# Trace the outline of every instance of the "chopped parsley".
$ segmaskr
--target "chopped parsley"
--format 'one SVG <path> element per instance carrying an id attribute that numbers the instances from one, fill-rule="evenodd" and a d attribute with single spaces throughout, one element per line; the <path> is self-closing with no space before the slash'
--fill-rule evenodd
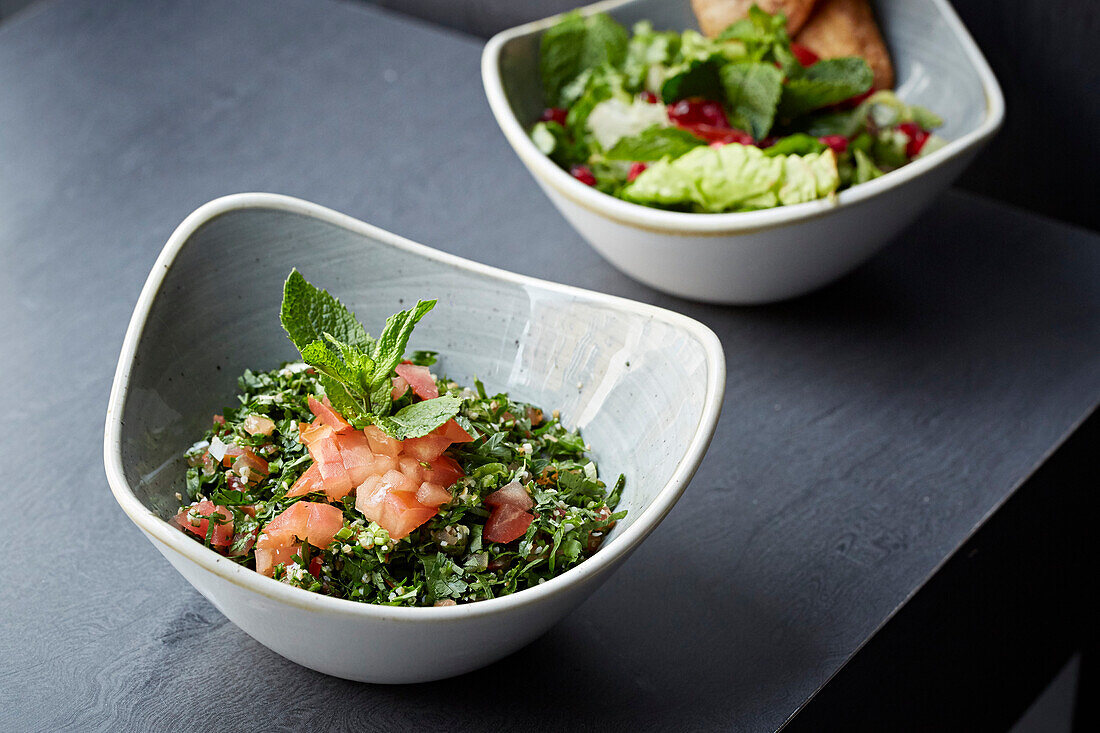
<path id="1" fill-rule="evenodd" d="M 344 523 L 324 549 L 303 542 L 291 561 L 277 564 L 273 578 L 311 591 L 356 601 L 395 606 L 449 605 L 487 599 L 532 587 L 573 567 L 595 552 L 623 512 L 615 512 L 626 480 L 621 474 L 610 488 L 600 478 L 581 434 L 563 427 L 556 410 L 552 414 L 501 393 L 490 395 L 479 380 L 469 389 L 445 378 L 434 378 L 440 397 L 418 401 L 409 391 L 392 400 L 388 391 L 394 367 L 402 358 L 411 324 L 431 308 L 418 304 L 411 317 L 399 314 L 386 323 L 400 323 L 400 338 L 373 342 L 345 308 L 323 291 L 311 292 L 294 282 L 294 296 L 316 304 L 323 293 L 322 320 L 299 321 L 298 336 L 312 344 L 340 342 L 334 350 L 316 357 L 333 367 L 327 370 L 298 361 L 268 372 L 245 371 L 239 379 L 237 404 L 216 417 L 201 441 L 187 451 L 186 500 L 176 520 L 194 538 L 245 567 L 257 568 L 254 544 L 268 523 L 298 501 L 329 502 L 322 490 L 288 498 L 288 491 L 315 462 L 299 437 L 299 425 L 315 421 L 308 400 L 331 397 L 334 385 L 345 390 L 343 397 L 358 401 L 360 412 L 346 416 L 356 429 L 371 424 L 398 438 L 421 434 L 453 418 L 475 441 L 450 445 L 446 452 L 466 473 L 448 488 L 452 499 L 438 507 L 437 513 L 399 541 L 356 509 L 355 492 L 333 502 L 342 512 Z M 533 519 L 523 535 L 507 543 L 486 541 L 483 533 L 494 508 L 482 500 L 502 488 L 517 484 L 530 496 Z M 419 421 L 410 431 L 394 420 L 415 405 L 431 405 L 438 400 L 445 410 L 414 409 Z M 362 367 L 364 376 L 346 383 L 336 358 Z M 414 351 L 410 363 L 424 368 L 437 362 L 436 352 Z M 232 539 L 217 539 L 228 523 L 232 521 Z M 387 371 L 379 377 L 375 364 Z"/>

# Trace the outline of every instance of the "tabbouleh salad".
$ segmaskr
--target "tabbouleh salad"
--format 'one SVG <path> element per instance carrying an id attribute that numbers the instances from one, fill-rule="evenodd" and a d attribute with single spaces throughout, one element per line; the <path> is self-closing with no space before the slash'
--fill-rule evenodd
<path id="1" fill-rule="evenodd" d="M 246 371 L 239 379 L 239 404 L 216 416 L 206 435 L 187 452 L 186 495 L 175 520 L 183 531 L 231 560 L 290 585 L 343 599 L 394 606 L 441 606 L 487 599 L 525 589 L 562 573 L 590 556 L 624 512 L 615 512 L 626 479 L 620 475 L 609 491 L 578 432 L 565 429 L 558 415 L 512 399 L 504 393 L 490 395 L 479 380 L 470 388 L 431 374 L 438 355 L 419 350 L 406 359 L 404 352 L 413 327 L 436 303 L 428 300 L 389 318 L 379 339 L 372 339 L 346 306 L 293 271 L 285 284 L 281 321 L 303 359 L 268 372 Z"/>

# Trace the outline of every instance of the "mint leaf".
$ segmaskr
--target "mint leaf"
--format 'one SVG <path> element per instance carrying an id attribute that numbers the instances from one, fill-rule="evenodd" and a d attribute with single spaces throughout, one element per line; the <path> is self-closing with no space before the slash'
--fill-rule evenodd
<path id="1" fill-rule="evenodd" d="M 371 402 L 376 413 L 388 412 L 391 401 L 391 376 L 395 368 L 404 359 L 404 352 L 414 327 L 436 304 L 436 300 L 418 301 L 414 307 L 390 316 L 382 333 L 375 344 L 371 356 L 373 363 L 373 375 L 368 385 Z M 386 406 L 383 411 L 382 405 Z"/>
<path id="2" fill-rule="evenodd" d="M 687 131 L 679 128 L 654 126 L 635 136 L 620 139 L 606 154 L 606 158 L 610 160 L 641 161 L 654 161 L 666 157 L 676 158 L 695 148 L 708 144 Z"/>
<path id="3" fill-rule="evenodd" d="M 290 339 L 300 351 L 314 341 L 322 341 L 324 332 L 331 334 L 338 340 L 365 350 L 370 348 L 371 340 L 363 327 L 350 310 L 327 292 L 308 283 L 297 270 L 293 269 L 285 282 L 280 313 L 280 320 Z"/>
<path id="4" fill-rule="evenodd" d="M 409 405 L 391 416 L 372 415 L 369 419 L 389 435 L 399 440 L 424 436 L 457 415 L 462 403 L 461 399 L 448 395 L 444 395 L 437 398 L 426 400 Z"/>
<path id="5" fill-rule="evenodd" d="M 374 363 L 370 358 L 348 345 L 338 341 L 329 334 L 324 334 L 332 345 L 328 345 L 318 340 L 306 345 L 301 351 L 303 361 L 312 366 L 322 375 L 322 384 L 335 409 L 350 421 L 361 421 L 363 417 L 372 412 L 372 401 L 370 397 L 370 388 L 374 373 Z"/>
<path id="6" fill-rule="evenodd" d="M 774 144 L 763 150 L 764 154 L 770 157 L 778 155 L 804 155 L 824 151 L 827 146 L 817 138 L 803 133 L 796 133 L 780 139 Z"/>
<path id="7" fill-rule="evenodd" d="M 353 314 L 334 297 L 310 284 L 293 269 L 285 285 L 280 317 L 285 329 L 301 353 L 302 359 L 319 372 L 319 380 L 334 408 L 358 428 L 374 422 L 392 436 L 400 439 L 425 435 L 455 415 L 461 402 L 453 398 L 414 404 L 392 416 L 391 375 L 402 358 L 413 329 L 420 319 L 434 307 L 436 300 L 418 301 L 414 307 L 390 316 L 379 339 L 372 342 Z"/>
<path id="8" fill-rule="evenodd" d="M 822 60 L 807 68 L 801 76 L 790 78 L 784 86 L 779 105 L 779 112 L 782 117 L 789 119 L 797 117 L 810 111 L 838 103 L 865 92 L 871 88 L 873 77 L 871 69 L 863 59 L 856 57 L 846 57 Z"/>
<path id="9" fill-rule="evenodd" d="M 661 98 L 664 103 L 669 104 L 690 97 L 702 97 L 708 99 L 722 99 L 722 85 L 720 80 L 718 64 L 709 59 L 693 59 L 675 67 L 661 85 Z"/>
<path id="10" fill-rule="evenodd" d="M 315 368 L 320 372 L 347 385 L 353 389 L 366 395 L 373 372 L 372 365 L 366 367 L 366 374 L 361 367 L 357 368 L 347 363 L 344 357 L 319 340 L 306 345 L 300 352 L 304 361 Z M 363 384 L 362 379 L 365 375 L 368 384 Z M 363 359 L 365 355 L 359 354 Z"/>
<path id="11" fill-rule="evenodd" d="M 725 65 L 721 70 L 721 78 L 729 108 L 732 112 L 732 124 L 751 133 L 756 140 L 765 137 L 771 129 L 782 90 L 782 72 L 772 64 L 757 62 L 740 62 Z"/>
<path id="12" fill-rule="evenodd" d="M 562 93 L 567 85 L 586 69 L 606 63 L 618 65 L 625 59 L 628 43 L 627 30 L 606 14 L 597 14 L 585 17 L 578 11 L 572 11 L 544 33 L 540 42 L 540 68 L 547 104 L 551 106 L 562 106 Z"/>

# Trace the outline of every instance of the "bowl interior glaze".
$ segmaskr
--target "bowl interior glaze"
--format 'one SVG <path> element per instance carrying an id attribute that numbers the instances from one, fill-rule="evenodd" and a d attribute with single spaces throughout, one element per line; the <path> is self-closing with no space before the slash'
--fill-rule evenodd
<path id="1" fill-rule="evenodd" d="M 502 391 L 560 413 L 567 425 L 580 427 L 608 483 L 623 471 L 629 480 L 620 507 L 629 511 L 601 553 L 643 516 L 663 491 L 661 517 L 668 507 L 668 484 L 684 461 L 697 465 L 716 421 L 724 374 L 720 346 L 711 331 L 685 317 L 640 304 L 511 275 L 430 250 L 358 222 L 353 226 L 293 210 L 284 197 L 253 194 L 255 205 L 228 209 L 198 226 L 150 279 L 161 276 L 143 321 L 135 312 L 133 357 L 121 379 L 121 423 L 117 427 L 119 463 L 128 488 L 146 509 L 165 520 L 175 512 L 185 466 L 181 454 L 206 430 L 212 415 L 234 400 L 237 376 L 246 368 L 265 371 L 298 356 L 277 320 L 282 284 L 293 266 L 353 309 L 370 332 L 377 333 L 387 316 L 419 299 L 437 298 L 439 305 L 418 325 L 409 348 L 440 351 L 436 371 L 467 385 L 479 377 L 490 392 Z"/>

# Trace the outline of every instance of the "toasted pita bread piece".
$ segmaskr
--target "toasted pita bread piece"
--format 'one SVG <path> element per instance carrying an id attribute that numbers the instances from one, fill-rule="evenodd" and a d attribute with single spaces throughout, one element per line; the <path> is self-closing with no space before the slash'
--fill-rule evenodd
<path id="1" fill-rule="evenodd" d="M 717 36 L 732 23 L 747 17 L 749 9 L 754 2 L 763 10 L 771 15 L 780 12 L 786 14 L 788 33 L 792 36 L 802 28 L 817 0 L 692 0 L 692 6 L 702 32 L 709 37 Z"/>
<path id="2" fill-rule="evenodd" d="M 831 58 L 847 56 L 859 56 L 866 60 L 874 75 L 873 89 L 892 89 L 895 81 L 894 72 L 889 53 L 874 16 L 868 0 L 818 0 L 815 10 L 797 35 L 793 35 L 794 41 L 806 47 L 822 58 Z"/>

